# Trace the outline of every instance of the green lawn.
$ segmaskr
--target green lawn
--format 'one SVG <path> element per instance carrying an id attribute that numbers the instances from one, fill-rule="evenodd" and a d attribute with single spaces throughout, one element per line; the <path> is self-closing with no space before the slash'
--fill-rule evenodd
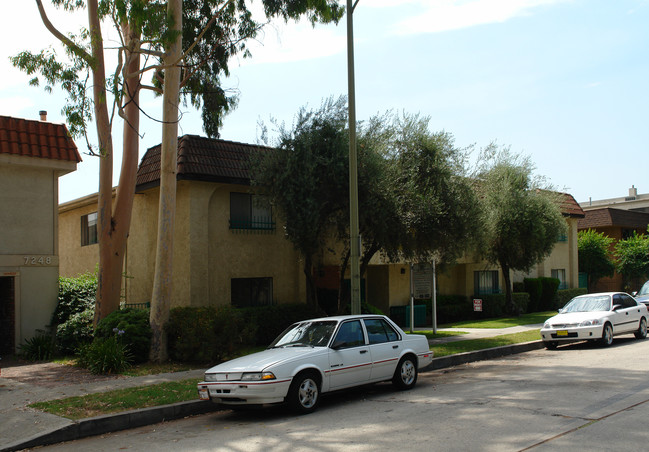
<path id="1" fill-rule="evenodd" d="M 434 345 L 430 348 L 434 351 L 434 357 L 440 357 L 460 353 L 479 350 L 496 347 L 540 340 L 540 334 L 538 329 L 517 333 L 502 335 L 489 338 L 466 340 L 452 342 L 444 344 Z"/>
<path id="2" fill-rule="evenodd" d="M 448 328 L 504 328 L 516 326 L 535 324 L 540 324 L 549 318 L 557 314 L 557 311 L 547 311 L 545 312 L 540 312 L 525 314 L 517 317 L 499 318 L 471 321 L 463 321 L 442 325 L 439 327 Z"/>

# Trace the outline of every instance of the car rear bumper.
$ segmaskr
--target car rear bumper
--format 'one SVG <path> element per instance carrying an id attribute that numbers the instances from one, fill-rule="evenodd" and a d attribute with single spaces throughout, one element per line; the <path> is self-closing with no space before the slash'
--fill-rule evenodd
<path id="1" fill-rule="evenodd" d="M 278 380 L 259 382 L 238 381 L 230 382 L 199 382 L 197 387 L 200 400 L 210 400 L 216 403 L 230 404 L 235 405 L 244 405 L 249 404 L 253 405 L 279 403 L 284 401 L 290 387 L 291 379 Z"/>

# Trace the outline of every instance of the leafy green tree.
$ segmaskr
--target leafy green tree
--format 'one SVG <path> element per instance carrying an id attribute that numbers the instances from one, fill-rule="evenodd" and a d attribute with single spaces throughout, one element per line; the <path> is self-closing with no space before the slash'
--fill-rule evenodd
<path id="1" fill-rule="evenodd" d="M 634 230 L 634 234 L 626 239 L 618 241 L 615 245 L 614 251 L 616 259 L 616 268 L 619 273 L 623 275 L 624 281 L 624 288 L 630 293 L 632 286 L 640 287 L 640 278 L 646 278 L 649 273 L 649 237 L 644 234 L 637 234 Z"/>
<path id="2" fill-rule="evenodd" d="M 40 74 L 47 82 L 46 91 L 58 84 L 68 93 L 68 102 L 63 110 L 72 134 L 84 134 L 94 115 L 98 137 L 96 146 L 91 146 L 87 136 L 90 153 L 100 157 L 99 203 L 99 260 L 96 322 L 118 308 L 125 246 L 129 231 L 138 159 L 140 105 L 139 94 L 142 89 L 149 89 L 159 94 L 171 88 L 163 120 L 167 135 L 175 135 L 178 119 L 178 96 L 189 100 L 194 106 L 203 110 L 204 129 L 211 136 L 217 136 L 224 114 L 236 106 L 236 93 L 227 93 L 221 85 L 221 77 L 228 74 L 228 59 L 240 53 L 247 57 L 246 41 L 255 37 L 264 24 L 254 20 L 244 0 L 185 0 L 184 7 L 181 0 L 167 2 L 152 0 L 52 0 L 54 6 L 70 10 L 88 8 L 88 26 L 75 35 L 66 36 L 51 23 L 40 0 L 36 0 L 43 23 L 64 48 L 67 58 L 61 58 L 51 49 L 38 53 L 24 52 L 12 58 L 13 64 L 29 74 Z M 288 20 L 306 15 L 312 23 L 339 20 L 344 9 L 334 0 L 261 0 L 267 18 L 278 17 Z M 112 177 L 113 167 L 112 122 L 115 111 L 124 119 L 122 168 L 114 206 L 112 202 Z M 114 24 L 120 40 L 117 50 L 117 67 L 107 78 L 104 58 L 105 49 L 101 27 L 103 20 Z M 174 196 L 165 196 L 161 203 L 163 213 L 160 219 L 166 233 L 173 232 Z M 160 264 L 162 291 L 169 293 L 170 258 L 166 256 Z M 175 140 L 163 140 L 164 160 L 175 166 Z M 168 195 L 176 188 L 165 179 L 160 190 Z M 143 81 L 146 74 L 151 74 L 151 84 L 145 85 Z M 89 80 L 92 87 L 92 98 L 86 96 Z M 112 112 L 109 114 L 109 94 L 112 94 Z M 30 83 L 38 86 L 40 78 L 34 77 Z M 170 83 L 165 80 L 171 73 L 174 80 Z M 175 107 L 176 113 L 168 114 Z"/>
<path id="3" fill-rule="evenodd" d="M 485 235 L 481 253 L 489 262 L 499 265 L 504 277 L 507 307 L 512 313 L 516 313 L 516 307 L 512 300 L 511 271 L 528 271 L 551 253 L 560 234 L 565 233 L 567 226 L 560 209 L 560 194 L 541 186 L 543 179 L 533 177 L 533 166 L 529 158 L 514 155 L 507 149 L 499 149 L 492 145 L 483 152 L 478 174 L 477 188 L 482 205 L 482 219 Z"/>
<path id="4" fill-rule="evenodd" d="M 377 251 L 383 253 L 387 259 L 433 259 L 450 261 L 464 250 L 476 228 L 478 214 L 476 197 L 463 173 L 464 154 L 453 146 L 452 136 L 444 133 L 431 133 L 428 128 L 429 119 L 406 115 L 401 117 L 388 113 L 358 124 L 359 222 L 363 243 L 361 262 L 361 275 Z M 317 110 L 300 109 L 292 129 L 278 124 L 277 150 L 264 152 L 253 164 L 254 183 L 263 188 L 279 209 L 286 222 L 286 235 L 305 258 L 304 272 L 307 279 L 310 300 L 315 300 L 315 285 L 312 274 L 315 256 L 325 247 L 328 238 L 334 237 L 346 246 L 341 257 L 339 311 L 343 311 L 350 298 L 342 281 L 349 261 L 349 196 L 347 111 L 345 97 L 329 99 Z"/>
<path id="5" fill-rule="evenodd" d="M 615 268 L 615 264 L 611 256 L 610 250 L 614 240 L 603 233 L 599 233 L 591 229 L 578 231 L 578 249 L 579 271 L 587 273 L 588 277 L 588 291 L 592 292 L 596 283 L 600 278 L 613 276 Z"/>

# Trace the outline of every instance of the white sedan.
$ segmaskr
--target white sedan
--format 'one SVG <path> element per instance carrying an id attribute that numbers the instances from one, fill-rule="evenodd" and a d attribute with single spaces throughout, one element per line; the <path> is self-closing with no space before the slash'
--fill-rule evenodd
<path id="1" fill-rule="evenodd" d="M 555 349 L 560 342 L 595 340 L 606 346 L 611 344 L 614 336 L 621 334 L 632 333 L 639 339 L 644 339 L 647 335 L 647 318 L 649 317 L 647 307 L 626 293 L 620 292 L 609 292 L 583 295 L 574 298 L 559 310 L 559 314 L 547 320 L 540 332 L 545 346 L 549 349 Z"/>
<path id="2" fill-rule="evenodd" d="M 207 370 L 203 381 L 197 384 L 200 399 L 231 405 L 287 403 L 299 412 L 308 413 L 315 409 L 322 393 L 372 383 L 391 380 L 398 389 L 409 389 L 415 386 L 419 369 L 431 364 L 433 355 L 425 336 L 405 333 L 387 317 L 375 315 L 358 315 L 331 317 L 307 320 L 290 325 L 266 350 L 225 362 Z"/>

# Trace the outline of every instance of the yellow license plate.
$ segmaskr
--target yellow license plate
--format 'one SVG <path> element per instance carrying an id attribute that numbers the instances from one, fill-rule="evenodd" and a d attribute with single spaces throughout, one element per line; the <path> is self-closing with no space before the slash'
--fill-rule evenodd
<path id="1" fill-rule="evenodd" d="M 557 336 L 568 336 L 568 331 L 566 330 L 560 330 L 556 332 Z"/>

